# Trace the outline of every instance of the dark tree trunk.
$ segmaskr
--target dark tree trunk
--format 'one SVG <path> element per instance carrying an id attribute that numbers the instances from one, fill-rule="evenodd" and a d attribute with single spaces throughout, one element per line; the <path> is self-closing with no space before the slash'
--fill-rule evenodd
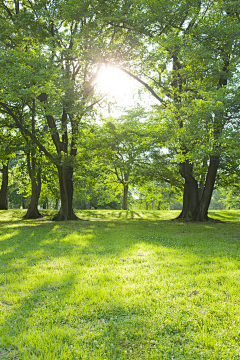
<path id="1" fill-rule="evenodd" d="M 89 210 L 90 208 L 90 202 L 89 200 L 87 204 L 86 202 L 86 210 Z"/>
<path id="2" fill-rule="evenodd" d="M 26 215 L 23 217 L 26 219 L 34 219 L 42 217 L 42 216 L 38 210 L 38 202 L 41 190 L 41 169 L 40 165 L 38 166 L 37 167 L 36 152 L 36 148 L 34 147 L 26 154 L 27 156 L 27 164 L 28 172 L 31 182 L 31 198 Z M 32 115 L 31 123 L 32 127 L 32 133 L 35 134 L 35 99 L 32 99 L 32 105 L 31 109 Z M 26 143 L 29 144 L 29 140 L 25 133 L 21 130 L 22 134 L 25 139 Z"/>
<path id="3" fill-rule="evenodd" d="M 78 219 L 76 215 L 74 214 L 73 209 L 73 168 L 69 166 L 65 167 L 61 165 L 59 165 L 58 167 L 57 165 L 58 171 L 60 190 L 60 192 L 61 206 L 58 214 L 52 219 L 57 221 L 74 220 Z"/>
<path id="4" fill-rule="evenodd" d="M 45 211 L 47 208 L 47 204 L 48 203 L 44 202 L 42 207 Z"/>
<path id="5" fill-rule="evenodd" d="M 208 210 L 210 203 L 211 199 L 217 172 L 219 164 L 220 156 L 210 156 L 210 163 L 208 169 L 208 171 L 204 188 L 200 203 L 199 204 L 194 215 L 194 220 L 199 221 L 207 221 L 208 219 Z"/>
<path id="6" fill-rule="evenodd" d="M 30 171 L 31 185 L 31 199 L 26 215 L 23 217 L 26 219 L 32 219 L 41 218 L 42 216 L 38 209 L 38 201 L 40 196 L 41 188 L 41 172 L 40 167 L 38 170 L 36 175 L 36 160 L 33 156 L 32 159 L 32 166 Z"/>
<path id="7" fill-rule="evenodd" d="M 161 202 L 160 200 L 158 203 L 158 210 L 160 210 Z"/>
<path id="8" fill-rule="evenodd" d="M 146 210 L 148 210 L 148 202 L 146 200 Z"/>
<path id="9" fill-rule="evenodd" d="M 59 202 L 59 200 L 57 198 L 55 202 L 55 208 L 54 206 L 55 210 L 58 210 Z"/>
<path id="10" fill-rule="evenodd" d="M 178 219 L 187 219 L 185 220 L 193 219 L 196 209 L 197 208 L 199 204 L 198 189 L 198 184 L 196 180 L 193 176 L 193 164 L 191 164 L 187 161 L 182 163 L 181 162 L 179 169 L 181 175 L 185 180 L 183 198 L 183 208 L 180 214 L 177 218 Z"/>
<path id="11" fill-rule="evenodd" d="M 124 188 L 123 199 L 122 206 L 122 210 L 127 210 L 127 205 L 128 189 L 128 184 L 124 184 Z"/>
<path id="12" fill-rule="evenodd" d="M 0 192 L 0 210 L 7 210 L 8 208 L 7 194 L 8 186 L 8 172 L 9 160 L 8 160 L 6 165 L 3 165 L 3 167 L 1 171 L 2 173 L 2 182 Z"/>
<path id="13" fill-rule="evenodd" d="M 180 214 L 177 219 L 182 219 L 198 221 L 205 221 L 209 220 L 208 215 L 208 210 L 210 203 L 214 187 L 215 181 L 220 159 L 219 154 L 214 156 L 210 156 L 210 161 L 206 178 L 203 189 L 199 190 L 197 181 L 192 174 L 192 165 L 190 165 L 186 162 L 180 165 L 183 167 L 180 171 L 181 175 L 185 178 L 184 190 L 183 199 L 183 208 Z M 198 194 L 202 194 L 201 198 Z"/>

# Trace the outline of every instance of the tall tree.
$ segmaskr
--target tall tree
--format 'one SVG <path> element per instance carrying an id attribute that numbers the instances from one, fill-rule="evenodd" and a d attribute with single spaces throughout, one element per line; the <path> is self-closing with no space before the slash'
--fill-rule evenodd
<path id="1" fill-rule="evenodd" d="M 8 199 L 7 194 L 8 196 L 9 163 L 11 157 L 15 157 L 16 150 L 22 145 L 22 141 L 18 133 L 1 127 L 0 132 L 0 162 L 3 168 L 0 168 L 1 176 L 0 200 L 0 210 L 8 210 Z"/>
<path id="2" fill-rule="evenodd" d="M 1 53 L 1 89 L 0 102 L 1 112 L 11 116 L 15 124 L 57 167 L 60 187 L 61 207 L 56 220 L 64 220 L 76 218 L 73 212 L 72 204 L 73 194 L 73 176 L 75 159 L 77 152 L 76 143 L 80 133 L 81 120 L 101 98 L 94 98 L 94 82 L 99 66 L 96 62 L 96 58 L 106 56 L 110 46 L 111 50 L 118 34 L 108 27 L 104 27 L 101 22 L 101 2 L 92 3 L 92 1 L 73 1 L 69 2 L 61 1 L 40 0 L 35 2 L 27 1 L 18 2 L 10 1 L 1 3 L 1 15 L 4 31 L 2 36 Z M 35 111 L 38 124 L 36 133 L 31 130 L 30 110 L 33 99 L 35 103 Z M 126 48 L 132 45 L 126 42 Z"/>
<path id="3" fill-rule="evenodd" d="M 159 117 L 165 119 L 176 131 L 174 145 L 179 165 L 179 171 L 184 180 L 183 210 L 179 218 L 190 218 L 196 220 L 203 221 L 208 219 L 208 210 L 222 153 L 222 138 L 224 130 L 229 123 L 229 110 L 228 103 L 232 93 L 230 84 L 233 79 L 233 74 L 237 71 L 239 55 L 239 12 L 236 1 L 177 1 L 153 1 L 141 1 L 138 8 L 133 6 L 129 14 L 121 16 L 118 21 L 114 23 L 116 27 L 126 27 L 138 36 L 142 33 L 142 51 L 137 68 L 122 69 L 127 73 L 143 84 L 160 103 L 159 112 Z M 141 12 L 141 18 L 136 16 Z"/>

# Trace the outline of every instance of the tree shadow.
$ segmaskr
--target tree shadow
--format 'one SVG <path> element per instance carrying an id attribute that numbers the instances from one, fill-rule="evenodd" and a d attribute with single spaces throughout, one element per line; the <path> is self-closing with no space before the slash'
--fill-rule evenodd
<path id="1" fill-rule="evenodd" d="M 151 333 L 146 340 L 146 332 L 140 330 L 148 327 L 147 314 L 143 304 L 135 302 L 129 304 L 123 292 L 116 295 L 119 268 L 128 268 L 133 265 L 143 266 L 146 261 L 146 255 L 139 251 L 140 245 L 152 252 L 153 258 L 164 262 L 166 251 L 170 250 L 173 256 L 173 263 L 180 257 L 187 258 L 196 255 L 192 264 L 193 272 L 200 262 L 207 265 L 221 257 L 239 260 L 239 239 L 236 235 L 236 224 L 181 224 L 157 220 L 131 221 L 136 214 L 140 219 L 142 214 L 134 211 L 127 214 L 123 212 L 119 220 L 102 220 L 105 215 L 97 220 L 89 222 L 64 222 L 56 223 L 45 220 L 30 221 L 1 222 L 0 259 L 0 286 L 1 296 L 0 303 L 3 307 L 6 315 L 2 324 L 2 337 L 5 342 L 5 351 L 10 360 L 18 347 L 20 356 L 32 353 L 40 359 L 48 355 L 43 351 L 48 351 L 53 358 L 61 358 L 61 349 L 57 347 L 52 354 L 50 341 L 59 342 L 69 359 L 76 359 L 77 355 L 71 347 L 77 344 L 82 347 L 87 331 L 94 331 L 93 341 L 85 344 L 92 353 L 103 358 L 104 354 L 101 348 L 105 338 L 109 338 L 113 345 L 107 344 L 108 359 L 121 358 L 120 347 L 128 351 L 132 350 L 127 337 L 133 336 L 135 340 L 144 343 L 151 340 Z M 162 323 L 162 333 L 170 336 L 173 331 L 181 333 L 182 329 Z M 131 322 L 136 330 L 129 330 L 133 334 L 127 333 Z M 219 252 L 220 244 L 224 244 L 224 251 Z M 105 265 L 112 262 L 110 268 Z M 166 264 L 170 270 L 172 264 Z M 150 295 L 146 293 L 145 299 Z M 40 341 L 44 339 L 45 345 Z"/>

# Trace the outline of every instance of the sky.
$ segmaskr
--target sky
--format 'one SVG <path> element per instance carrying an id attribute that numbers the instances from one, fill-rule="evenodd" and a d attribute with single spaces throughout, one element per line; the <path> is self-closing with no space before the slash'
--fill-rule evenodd
<path id="1" fill-rule="evenodd" d="M 98 76 L 96 80 L 98 90 L 105 94 L 107 93 L 106 101 L 107 103 L 103 109 L 103 113 L 106 113 L 109 117 L 108 108 L 109 108 L 108 104 L 114 103 L 114 106 L 110 106 L 110 112 L 111 116 L 116 117 L 120 116 L 124 109 L 130 109 L 135 105 L 140 104 L 147 108 L 152 105 L 156 104 L 156 100 L 154 98 L 150 93 L 143 91 L 144 87 L 139 82 L 123 72 L 119 69 L 112 66 L 107 66 L 100 70 Z"/>

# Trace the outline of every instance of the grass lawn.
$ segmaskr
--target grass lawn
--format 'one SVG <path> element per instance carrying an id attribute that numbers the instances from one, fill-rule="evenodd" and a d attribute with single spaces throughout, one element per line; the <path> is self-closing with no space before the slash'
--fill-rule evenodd
<path id="1" fill-rule="evenodd" d="M 50 211 L 46 211 L 44 218 L 37 220 L 21 220 L 26 210 L 0 211 L 0 360 L 13 359 L 29 360 L 82 359 L 96 360 L 147 359 L 240 359 L 240 211 L 212 211 L 209 216 L 228 221 L 224 223 L 199 223 L 165 221 L 176 216 L 179 212 L 167 211 L 83 211 L 76 214 L 84 221 L 50 222 Z"/>

